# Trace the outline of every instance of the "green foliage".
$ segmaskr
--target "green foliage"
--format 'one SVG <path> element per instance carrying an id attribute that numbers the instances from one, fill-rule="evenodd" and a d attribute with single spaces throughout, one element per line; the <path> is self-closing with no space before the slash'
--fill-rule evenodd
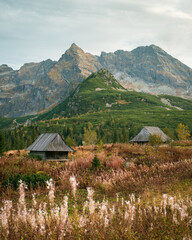
<path id="1" fill-rule="evenodd" d="M 105 143 L 127 142 L 135 136 L 143 126 L 157 126 L 162 129 L 166 129 L 165 133 L 173 139 L 177 138 L 175 130 L 180 122 L 188 126 L 190 131 L 192 131 L 192 101 L 170 96 L 156 96 L 148 94 L 125 90 L 106 70 L 102 70 L 93 74 L 84 80 L 70 96 L 51 110 L 38 116 L 30 126 L 19 125 L 14 129 L 6 129 L 5 133 L 7 149 L 20 149 L 28 147 L 41 133 L 50 132 L 57 132 L 62 135 L 68 145 L 81 145 L 84 140 L 86 144 L 95 144 L 101 140 Z M 162 97 L 168 99 L 173 106 L 181 107 L 184 111 L 180 111 L 173 107 L 168 107 L 172 110 L 167 111 L 166 106 L 161 100 Z M 0 119 L 4 127 L 6 126 L 4 120 Z M 87 127 L 89 123 L 93 124 L 91 128 Z M 21 120 L 17 119 L 18 123 L 22 122 Z M 6 119 L 10 124 L 10 119 Z"/>
<path id="2" fill-rule="evenodd" d="M 76 146 L 76 141 L 72 138 L 69 136 L 68 135 L 65 141 L 66 144 L 71 147 L 72 146 Z"/>
<path id="3" fill-rule="evenodd" d="M 179 140 L 185 140 L 189 139 L 190 136 L 190 132 L 188 126 L 183 125 L 185 124 L 179 123 L 177 128 L 176 131 L 178 135 Z"/>
<path id="4" fill-rule="evenodd" d="M 3 135 L 2 131 L 0 131 L 0 156 L 4 154 L 2 153 L 6 151 L 6 144 L 4 134 Z"/>
<path id="5" fill-rule="evenodd" d="M 99 147 L 99 149 L 103 149 L 104 144 L 102 140 L 100 140 L 98 145 Z"/>
<path id="6" fill-rule="evenodd" d="M 29 154 L 29 157 L 35 159 L 39 161 L 42 161 L 42 157 L 38 155 L 34 154 Z"/>
<path id="7" fill-rule="evenodd" d="M 181 108 L 185 110 L 192 110 L 192 102 L 189 100 L 174 96 L 168 95 L 163 95 L 159 96 L 162 97 L 168 99 L 172 106 L 180 107 Z"/>
<path id="8" fill-rule="evenodd" d="M 39 186 L 44 187 L 46 183 L 50 178 L 47 174 L 41 173 L 42 174 L 35 173 L 37 174 L 33 173 L 29 175 L 25 174 L 16 174 L 4 180 L 3 185 L 5 187 L 11 186 L 12 187 L 15 189 L 17 189 L 19 185 L 19 180 L 21 180 L 26 183 L 27 186 L 30 190 L 31 188 L 33 189 L 37 188 Z"/>
<path id="9" fill-rule="evenodd" d="M 163 129 L 163 132 L 169 137 L 173 140 L 174 138 L 175 140 L 174 130 L 170 128 L 167 127 Z"/>
<path id="10" fill-rule="evenodd" d="M 162 143 L 162 139 L 160 135 L 152 134 L 154 135 L 150 135 L 149 138 L 149 142 L 151 145 L 152 146 L 160 145 Z"/>
<path id="11" fill-rule="evenodd" d="M 100 167 L 101 164 L 100 161 L 96 155 L 91 163 L 92 165 L 92 169 L 96 169 Z"/>
<path id="12" fill-rule="evenodd" d="M 97 142 L 97 135 L 95 131 L 93 130 L 92 129 L 92 124 L 90 123 L 87 129 L 85 127 L 84 132 L 84 138 L 83 136 L 84 145 L 95 145 Z"/>

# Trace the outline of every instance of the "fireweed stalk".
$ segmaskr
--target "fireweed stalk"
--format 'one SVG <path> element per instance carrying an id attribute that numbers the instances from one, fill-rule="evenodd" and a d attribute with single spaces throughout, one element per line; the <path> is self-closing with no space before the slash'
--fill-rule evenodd
<path id="1" fill-rule="evenodd" d="M 87 200 L 83 205 L 82 211 L 78 210 L 76 197 L 77 185 L 76 179 L 73 175 L 70 179 L 72 190 L 75 200 L 76 207 L 74 212 L 70 213 L 71 209 L 68 204 L 68 196 L 64 196 L 63 201 L 59 204 L 54 203 L 55 189 L 52 179 L 46 183 L 49 191 L 49 205 L 45 202 L 37 203 L 35 195 L 32 196 L 32 207 L 27 209 L 25 201 L 25 185 L 21 180 L 19 188 L 20 197 L 17 205 L 13 208 L 12 201 L 4 201 L 0 213 L 0 239 L 51 239 L 63 239 L 72 239 L 77 236 L 88 239 L 104 238 L 109 234 L 115 234 L 114 229 L 121 232 L 121 236 L 125 238 L 132 239 L 132 235 L 137 233 L 138 237 L 133 239 L 142 239 L 143 234 L 148 234 L 148 239 L 152 239 L 159 230 L 158 227 L 166 223 L 168 228 L 182 228 L 181 235 L 183 239 L 190 239 L 192 234 L 190 228 L 192 221 L 192 202 L 189 197 L 184 200 L 180 197 L 170 196 L 164 194 L 160 204 L 154 199 L 152 204 L 142 204 L 142 201 L 133 194 L 130 195 L 128 199 L 120 198 L 118 194 L 116 201 L 111 203 L 106 200 L 99 202 L 95 202 L 94 197 L 94 190 L 91 188 L 87 188 Z M 116 238 L 120 235 L 111 235 L 111 238 Z"/>

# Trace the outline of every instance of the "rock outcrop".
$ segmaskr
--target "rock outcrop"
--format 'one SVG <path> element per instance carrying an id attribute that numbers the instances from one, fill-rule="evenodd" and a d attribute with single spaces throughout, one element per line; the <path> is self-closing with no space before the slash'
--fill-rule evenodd
<path id="1" fill-rule="evenodd" d="M 165 94 L 174 95 L 187 98 L 192 99 L 192 69 L 183 64 L 179 61 L 168 54 L 160 48 L 154 45 L 150 45 L 152 46 L 139 47 L 130 52 L 119 50 L 113 53 L 102 53 L 100 57 L 100 63 L 114 75 L 121 83 L 124 87 L 138 91 L 141 91 L 154 94 Z"/>
<path id="2" fill-rule="evenodd" d="M 121 50 L 111 53 L 106 53 L 102 52 L 100 56 L 95 56 L 85 52 L 75 44 L 72 44 L 70 48 L 64 53 L 58 61 L 47 60 L 39 63 L 28 63 L 23 65 L 20 69 L 16 71 L 4 64 L 0 66 L 0 116 L 9 117 L 17 117 L 41 112 L 54 106 L 68 96 L 77 86 L 81 82 L 92 73 L 97 71 L 102 68 L 105 68 L 115 76 L 125 88 L 156 94 L 166 94 L 175 95 L 192 99 L 192 70 L 188 67 L 169 55 L 160 48 L 154 45 L 143 47 L 139 47 L 130 52 Z"/>

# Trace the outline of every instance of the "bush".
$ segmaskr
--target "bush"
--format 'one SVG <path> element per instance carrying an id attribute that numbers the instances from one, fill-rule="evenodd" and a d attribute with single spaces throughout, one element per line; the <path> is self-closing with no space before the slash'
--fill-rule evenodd
<path id="1" fill-rule="evenodd" d="M 34 154 L 29 154 L 29 157 L 35 159 L 39 161 L 42 161 L 42 157 L 38 155 Z"/>
<path id="2" fill-rule="evenodd" d="M 25 174 L 19 174 L 21 173 L 17 174 L 16 174 L 4 180 L 3 185 L 5 187 L 11 186 L 12 187 L 15 189 L 17 189 L 19 185 L 19 180 L 21 180 L 26 183 L 26 184 L 29 189 L 32 188 L 34 189 L 38 187 L 39 186 L 43 187 L 45 186 L 45 182 L 51 178 L 46 174 L 42 173 L 40 174 L 34 173 L 29 175 Z"/>
<path id="3" fill-rule="evenodd" d="M 111 156 L 106 163 L 106 166 L 114 169 L 119 169 L 123 168 L 124 164 L 124 161 L 121 157 L 117 156 Z"/>
<path id="4" fill-rule="evenodd" d="M 96 169 L 100 167 L 101 164 L 100 161 L 96 155 L 91 163 L 92 165 L 92 169 Z"/>

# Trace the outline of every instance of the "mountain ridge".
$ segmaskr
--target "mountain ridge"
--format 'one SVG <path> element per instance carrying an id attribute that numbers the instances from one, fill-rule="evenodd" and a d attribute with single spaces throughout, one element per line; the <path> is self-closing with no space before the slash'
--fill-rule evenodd
<path id="1" fill-rule="evenodd" d="M 161 109 L 166 113 L 170 111 L 176 111 L 178 115 L 180 111 L 192 110 L 192 101 L 188 100 L 180 99 L 176 97 L 168 97 L 165 95 L 160 96 L 156 96 L 149 94 L 143 93 L 139 93 L 135 91 L 131 91 L 126 89 L 122 86 L 119 83 L 109 71 L 105 69 L 101 69 L 97 72 L 92 74 L 81 83 L 78 86 L 69 97 L 55 107 L 49 111 L 39 116 L 36 120 L 43 120 L 66 117 L 69 118 L 76 116 L 80 116 L 92 113 L 110 111 L 112 115 L 112 111 L 121 111 L 136 110 L 140 109 L 141 112 L 149 110 L 157 111 Z"/>
<path id="2" fill-rule="evenodd" d="M 154 45 L 143 47 L 139 47 L 131 51 L 118 50 L 113 53 L 108 53 L 102 52 L 100 56 L 95 56 L 89 53 L 86 53 L 80 48 L 74 42 L 69 49 L 62 55 L 58 61 L 54 61 L 48 59 L 39 63 L 29 63 L 25 64 L 18 70 L 14 70 L 6 65 L 0 65 L 0 90 L 1 94 L 0 101 L 0 110 L 1 116 L 12 117 L 16 117 L 34 114 L 54 106 L 69 96 L 72 91 L 86 78 L 92 73 L 97 71 L 102 68 L 105 68 L 112 73 L 125 88 L 155 94 L 170 94 L 187 98 L 192 99 L 191 88 L 192 84 L 192 70 L 188 67 L 172 57 L 160 48 Z"/>

